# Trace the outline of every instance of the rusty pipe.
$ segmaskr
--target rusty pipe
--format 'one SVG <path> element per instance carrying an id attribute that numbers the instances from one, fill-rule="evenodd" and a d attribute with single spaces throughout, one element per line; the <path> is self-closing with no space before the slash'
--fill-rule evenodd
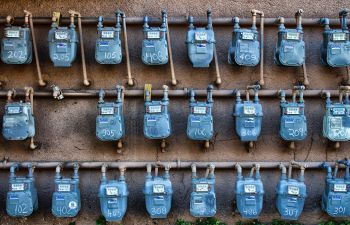
<path id="1" fill-rule="evenodd" d="M 24 12 L 27 19 L 29 16 L 29 21 L 31 33 L 33 45 L 33 47 L 35 59 L 37 71 L 38 80 L 39 86 L 44 87 L 47 85 L 47 82 L 44 81 L 42 77 L 42 75 L 39 58 L 38 53 L 36 40 L 34 27 L 32 13 L 26 10 L 24 10 Z"/>
<path id="2" fill-rule="evenodd" d="M 85 53 L 84 46 L 82 29 L 81 14 L 78 12 L 71 10 L 69 10 L 69 15 L 70 13 L 73 17 L 72 21 L 74 26 L 74 16 L 77 16 L 78 20 L 79 37 L 80 41 L 81 55 L 82 60 L 83 78 L 83 84 L 86 86 L 90 86 L 91 84 L 92 83 L 88 80 L 86 66 L 85 57 Z"/>
<path id="3" fill-rule="evenodd" d="M 13 99 L 11 98 L 15 98 L 16 94 L 16 90 L 14 89 L 12 89 L 8 91 L 7 94 L 7 103 L 9 103 L 13 102 Z"/>
<path id="4" fill-rule="evenodd" d="M 130 59 L 128 45 L 127 29 L 126 26 L 126 16 L 124 12 L 123 11 L 122 16 L 123 30 L 124 44 L 126 60 L 127 70 L 127 76 L 128 82 L 127 82 L 129 86 L 133 86 L 134 84 L 133 79 L 131 73 Z"/>

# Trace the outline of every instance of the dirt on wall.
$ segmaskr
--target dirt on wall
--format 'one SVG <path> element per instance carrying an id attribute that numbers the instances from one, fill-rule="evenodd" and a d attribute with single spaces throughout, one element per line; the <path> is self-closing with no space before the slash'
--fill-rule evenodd
<path id="1" fill-rule="evenodd" d="M 198 143 L 188 139 L 185 133 L 188 110 L 188 100 L 184 98 L 170 98 L 170 111 L 172 115 L 173 135 L 168 139 L 169 145 L 166 153 L 160 153 L 157 143 L 144 139 L 142 131 L 144 109 L 142 98 L 125 98 L 126 144 L 122 155 L 116 153 L 115 144 L 98 141 L 95 136 L 95 120 L 97 112 L 97 98 L 68 98 L 59 102 L 50 98 L 36 98 L 34 106 L 36 121 L 37 140 L 42 144 L 39 150 L 33 151 L 27 150 L 27 143 L 6 141 L 0 137 L 0 157 L 8 157 L 12 161 L 161 161 L 271 161 L 332 161 L 349 156 L 350 143 L 344 143 L 338 151 L 330 148 L 322 135 L 322 119 L 324 107 L 324 98 L 306 98 L 306 115 L 308 120 L 309 130 L 308 138 L 297 145 L 297 149 L 292 152 L 278 136 L 279 98 L 261 98 L 264 109 L 263 130 L 255 150 L 249 154 L 234 133 L 232 114 L 234 98 L 215 98 L 213 114 L 215 127 L 217 133 L 215 145 L 207 152 L 202 151 Z M 61 11 L 64 16 L 68 16 L 68 9 L 74 9 L 81 12 L 83 16 L 100 16 L 113 17 L 115 9 L 119 7 L 129 16 L 160 16 L 160 9 L 167 8 L 170 17 L 174 16 L 179 17 L 190 15 L 205 17 L 206 10 L 210 7 L 214 17 L 250 17 L 250 10 L 254 8 L 264 11 L 265 17 L 272 18 L 279 16 L 292 17 L 299 8 L 304 9 L 304 18 L 315 18 L 324 17 L 337 18 L 339 9 L 350 6 L 350 1 L 339 0 L 330 2 L 325 0 L 313 1 L 280 1 L 276 0 L 266 1 L 249 0 L 187 1 L 182 0 L 160 1 L 151 0 L 145 1 L 98 1 L 94 0 L 74 1 L 61 0 L 53 1 L 37 0 L 3 1 L 0 7 L 0 15 L 22 16 L 22 9 L 30 10 L 34 16 L 51 16 L 52 11 Z M 100 176 L 99 170 L 81 170 L 82 209 L 78 217 L 73 219 L 56 219 L 51 214 L 51 195 L 54 189 L 54 170 L 39 170 L 35 174 L 37 187 L 39 192 L 39 211 L 29 218 L 21 219 L 12 219 L 6 215 L 5 204 L 8 174 L 8 170 L 0 170 L 0 224 L 67 224 L 72 221 L 82 224 L 94 224 L 100 213 L 99 204 L 97 195 Z M 44 78 L 62 88 L 83 89 L 113 88 L 118 83 L 125 83 L 126 72 L 125 59 L 121 65 L 98 65 L 94 57 L 96 25 L 84 25 L 83 29 L 87 64 L 87 72 L 93 82 L 90 88 L 82 87 L 81 63 L 80 54 L 71 68 L 63 69 L 54 68 L 48 56 L 47 35 L 50 25 L 36 25 L 37 40 Z M 189 213 L 189 197 L 191 190 L 190 170 L 174 170 L 170 172 L 174 190 L 172 210 L 167 220 L 150 220 L 146 212 L 142 193 L 145 170 L 126 170 L 127 180 L 130 190 L 128 211 L 123 221 L 123 225 L 140 224 L 174 224 L 177 218 L 193 219 Z M 179 81 L 178 89 L 189 87 L 197 89 L 204 89 L 215 79 L 215 69 L 213 64 L 209 69 L 193 69 L 188 59 L 185 41 L 187 26 L 170 26 L 176 76 Z M 309 89 L 336 89 L 345 74 L 345 69 L 330 69 L 320 65 L 320 46 L 322 39 L 322 28 L 318 26 L 304 27 L 306 47 L 306 60 L 310 83 Z M 223 81 L 221 89 L 242 89 L 258 80 L 259 68 L 247 68 L 232 66 L 227 63 L 228 44 L 231 40 L 232 26 L 214 26 L 219 63 Z M 170 70 L 168 66 L 150 67 L 142 64 L 141 59 L 142 24 L 128 26 L 129 45 L 132 73 L 138 84 L 131 89 L 142 89 L 145 83 L 151 83 L 154 89 L 159 89 L 170 81 Z M 265 39 L 265 69 L 266 89 L 290 89 L 302 74 L 301 69 L 279 67 L 273 64 L 273 53 L 276 41 L 277 26 L 266 26 Z M 330 219 L 320 208 L 321 193 L 324 187 L 325 170 L 306 170 L 306 179 L 308 197 L 300 221 L 306 224 L 315 224 L 319 221 Z M 218 208 L 217 217 L 229 225 L 242 219 L 233 211 L 235 171 L 231 170 L 218 170 L 216 188 Z M 36 81 L 35 64 L 25 65 L 7 65 L 0 63 L 0 79 L 6 82 L 4 89 L 19 88 L 30 85 L 38 89 Z M 261 221 L 269 221 L 280 216 L 274 206 L 275 198 L 275 187 L 280 177 L 277 169 L 261 171 L 266 191 Z M 4 113 L 5 97 L 0 102 L 0 116 Z"/>

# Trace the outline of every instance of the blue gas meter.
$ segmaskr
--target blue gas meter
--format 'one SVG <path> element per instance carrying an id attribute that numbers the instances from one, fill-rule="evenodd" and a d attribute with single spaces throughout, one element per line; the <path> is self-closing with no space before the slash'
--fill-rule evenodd
<path id="1" fill-rule="evenodd" d="M 143 30 L 144 38 L 142 44 L 142 60 L 144 64 L 149 65 L 165 65 L 168 61 L 168 45 L 166 37 L 167 29 L 166 23 L 167 17 L 167 12 L 163 10 L 162 13 L 162 23 L 160 27 L 150 27 L 148 24 L 148 17 L 145 15 L 144 20 Z"/>
<path id="2" fill-rule="evenodd" d="M 170 167 L 168 166 L 165 167 L 165 173 L 163 177 L 158 175 L 158 167 L 155 168 L 155 174 L 153 177 L 151 173 L 152 167 L 149 163 L 147 166 L 147 174 L 145 178 L 145 185 L 144 190 L 146 206 L 147 211 L 151 218 L 166 218 L 171 208 L 173 191 L 169 173 Z"/>
<path id="3" fill-rule="evenodd" d="M 74 14 L 70 14 L 70 23 L 69 27 L 59 27 L 59 13 L 54 13 L 52 20 L 52 24 L 48 36 L 49 48 L 49 52 L 50 58 L 53 63 L 55 67 L 70 67 L 72 63 L 76 58 L 78 41 L 78 35 L 75 29 L 74 20 Z"/>
<path id="4" fill-rule="evenodd" d="M 7 214 L 12 217 L 26 217 L 31 215 L 35 211 L 37 211 L 38 207 L 38 199 L 37 190 L 35 186 L 35 180 L 33 176 L 34 168 L 32 164 L 28 164 L 28 173 L 27 177 L 17 177 L 14 170 L 19 169 L 19 164 L 15 163 L 10 168 L 9 187 L 9 191 L 7 192 L 6 207 Z"/>
<path id="5" fill-rule="evenodd" d="M 170 136 L 171 132 L 171 127 L 170 116 L 168 110 L 169 101 L 168 94 L 168 88 L 165 84 L 163 87 L 163 99 L 160 101 L 151 101 L 151 95 L 150 90 L 145 89 L 145 101 L 144 106 L 145 104 L 144 126 L 143 131 L 144 129 L 144 136 L 149 139 L 164 139 Z"/>
<path id="6" fill-rule="evenodd" d="M 292 162 L 289 164 L 288 179 L 286 173 L 286 168 L 283 164 L 279 165 L 282 171 L 281 175 L 280 180 L 276 188 L 276 193 L 277 197 L 276 202 L 276 206 L 282 219 L 289 220 L 298 220 L 303 210 L 306 196 L 307 198 L 306 187 L 304 181 L 304 177 L 305 165 L 300 165 L 300 174 L 298 179 L 292 179 L 292 166 L 296 163 Z"/>
<path id="7" fill-rule="evenodd" d="M 238 210 L 243 218 L 250 218 L 248 219 L 256 218 L 260 215 L 263 205 L 263 201 L 264 189 L 263 184 L 260 177 L 260 165 L 258 164 L 254 165 L 251 170 L 249 177 L 244 178 L 242 175 L 242 169 L 240 165 L 236 163 L 237 177 L 235 187 L 236 197 L 236 201 Z M 255 169 L 256 171 L 255 178 L 253 177 Z"/>
<path id="8" fill-rule="evenodd" d="M 212 94 L 213 86 L 209 85 L 207 89 L 207 102 L 199 102 L 195 100 L 195 93 L 192 89 L 190 92 L 190 99 L 189 103 L 190 113 L 188 117 L 187 126 L 187 135 L 190 139 L 195 140 L 205 141 L 209 145 L 209 141 L 213 136 L 213 118 L 212 113 L 213 101 Z"/>
<path id="9" fill-rule="evenodd" d="M 305 44 L 303 40 L 303 34 L 304 36 L 302 25 L 302 20 L 301 15 L 304 11 L 300 9 L 296 14 L 297 25 L 296 29 L 286 29 L 284 25 L 284 18 L 282 17 L 279 18 L 280 23 L 278 33 L 278 40 L 276 45 L 275 52 L 274 60 L 277 65 L 295 67 L 304 65 L 305 59 Z"/>
<path id="10" fill-rule="evenodd" d="M 326 110 L 325 114 L 323 118 L 323 136 L 330 140 L 335 142 L 346 141 L 350 141 L 350 107 L 349 94 L 346 90 L 345 100 L 343 101 L 344 90 L 340 90 L 339 97 L 339 103 L 333 103 L 330 98 L 330 94 L 331 93 L 327 92 L 326 106 Z"/>
<path id="11" fill-rule="evenodd" d="M 98 23 L 97 27 L 98 33 L 98 38 L 96 41 L 95 58 L 98 63 L 103 64 L 119 64 L 122 59 L 122 55 L 120 35 L 121 31 L 121 16 L 122 12 L 118 11 L 115 13 L 116 17 L 116 27 L 103 27 L 103 18 L 101 15 L 98 19 Z"/>
<path id="12" fill-rule="evenodd" d="M 326 186 L 322 196 L 322 209 L 329 215 L 333 217 L 350 217 L 350 177 L 349 173 L 350 161 L 348 160 L 342 160 L 337 163 L 332 177 L 332 169 L 330 165 L 324 162 L 323 167 L 327 169 Z M 342 178 L 338 178 L 337 175 L 338 168 L 338 164 L 344 164 L 346 168 L 345 176 Z"/>
<path id="13" fill-rule="evenodd" d="M 283 91 L 280 92 L 281 101 L 280 102 L 281 115 L 280 120 L 280 129 L 279 133 L 283 140 L 288 141 L 300 141 L 305 139 L 307 135 L 307 124 L 305 114 L 305 106 L 303 96 L 303 90 L 306 88 L 303 86 L 296 86 L 293 91 L 293 97 L 292 102 L 287 102 L 285 96 L 285 92 Z M 299 95 L 299 101 L 296 100 L 297 92 Z"/>
<path id="14" fill-rule="evenodd" d="M 99 113 L 96 119 L 96 136 L 99 140 L 104 141 L 118 141 L 118 149 L 122 148 L 122 143 L 121 139 L 125 136 L 125 129 L 123 111 L 123 93 L 124 87 L 117 85 L 116 90 L 117 88 L 117 98 L 116 102 L 105 102 L 104 99 L 105 92 L 101 89 L 99 93 L 98 112 Z"/>
<path id="15" fill-rule="evenodd" d="M 207 10 L 207 27 L 194 27 L 193 22 L 193 17 L 189 15 L 188 19 L 189 27 L 187 32 L 186 43 L 188 51 L 188 55 L 191 62 L 195 68 L 208 67 L 213 58 L 214 54 L 215 43 L 216 43 L 213 29 L 212 22 L 211 10 Z"/>
<path id="16" fill-rule="evenodd" d="M 204 178 L 197 178 L 196 164 L 192 164 L 191 169 L 192 167 L 192 191 L 190 199 L 190 212 L 192 216 L 197 217 L 211 217 L 215 216 L 217 208 L 216 207 L 215 181 L 215 177 L 214 172 L 215 167 L 213 164 L 209 164 Z"/>
<path id="17" fill-rule="evenodd" d="M 249 29 L 242 29 L 239 24 L 239 17 L 233 17 L 234 29 L 232 35 L 232 42 L 231 40 L 228 56 L 228 61 L 230 64 L 234 64 L 242 66 L 256 66 L 260 61 L 260 44 L 258 40 L 258 33 L 256 25 L 256 12 L 252 10 L 252 27 Z"/>
<path id="18" fill-rule="evenodd" d="M 13 17 L 9 16 L 6 19 L 7 22 L 6 27 L 4 30 L 4 36 L 1 42 L 1 59 L 3 63 L 10 64 L 27 64 L 31 63 L 32 59 L 32 48 L 31 31 L 29 27 L 28 20 L 28 16 L 26 13 L 25 18 L 25 23 L 23 27 L 16 26 L 12 26 L 13 21 Z"/>
<path id="19" fill-rule="evenodd" d="M 107 165 L 103 165 L 101 170 L 102 176 L 98 196 L 100 200 L 100 206 L 102 214 L 106 219 L 108 221 L 121 221 L 126 213 L 127 207 L 127 200 L 129 193 L 127 184 L 125 181 L 125 168 L 120 168 L 120 176 L 118 180 L 108 180 L 106 174 L 107 169 Z"/>
<path id="20" fill-rule="evenodd" d="M 323 43 L 321 47 L 321 63 L 328 66 L 333 67 L 343 67 L 350 66 L 350 36 L 347 24 L 348 9 L 344 9 L 339 12 L 339 16 L 341 25 L 341 29 L 330 29 L 329 22 L 329 18 L 322 18 L 320 22 L 324 25 L 323 38 Z"/>
<path id="21" fill-rule="evenodd" d="M 81 206 L 81 201 L 79 185 L 79 176 L 78 172 L 79 166 L 77 163 L 74 163 L 74 172 L 72 178 L 66 178 L 61 176 L 61 165 L 56 166 L 55 185 L 55 191 L 52 196 L 52 214 L 56 217 L 65 217 L 63 218 L 71 217 L 75 217 L 79 213 Z"/>
<path id="22" fill-rule="evenodd" d="M 258 96 L 258 89 L 260 89 L 260 85 L 254 85 L 248 87 L 246 91 L 246 101 L 242 101 L 241 96 L 239 91 L 236 92 L 236 103 L 234 107 L 234 111 L 233 115 L 235 118 L 235 129 L 237 134 L 240 138 L 241 141 L 245 142 L 249 142 L 250 147 L 252 148 L 253 142 L 257 141 L 261 131 L 263 113 L 262 109 L 262 105 L 260 103 Z M 254 89 L 254 100 L 250 102 L 249 95 L 249 89 Z"/>
<path id="23" fill-rule="evenodd" d="M 26 97 L 24 102 L 20 101 L 15 103 L 12 98 L 15 94 L 15 90 L 10 90 L 8 93 L 8 98 L 7 102 L 5 106 L 5 113 L 3 117 L 3 124 L 2 131 L 3 137 L 7 140 L 24 140 L 28 138 L 33 138 L 35 134 L 35 122 L 33 112 L 33 89 L 29 87 L 26 91 Z"/>

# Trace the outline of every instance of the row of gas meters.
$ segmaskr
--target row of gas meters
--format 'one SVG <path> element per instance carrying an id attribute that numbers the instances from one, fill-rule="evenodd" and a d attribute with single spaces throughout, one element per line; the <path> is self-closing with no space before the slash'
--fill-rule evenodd
<path id="1" fill-rule="evenodd" d="M 238 17 L 234 17 L 233 21 L 234 27 L 232 39 L 228 52 L 228 63 L 243 66 L 255 66 L 260 62 L 262 45 L 259 41 L 256 20 L 257 13 L 264 17 L 262 11 L 252 10 L 252 25 L 250 29 L 240 27 Z M 350 65 L 350 39 L 347 24 L 348 10 L 342 10 L 339 14 L 342 29 L 330 29 L 328 18 L 323 18 L 319 21 L 324 25 L 323 40 L 321 47 L 321 63 L 333 67 L 344 67 Z M 76 57 L 79 36 L 75 29 L 74 18 L 77 12 L 71 11 L 71 24 L 65 27 L 59 26 L 60 13 L 54 12 L 52 20 L 52 24 L 48 36 L 50 58 L 55 67 L 69 67 Z M 275 63 L 282 66 L 302 66 L 305 62 L 305 44 L 303 40 L 303 32 L 301 15 L 303 10 L 299 10 L 296 14 L 297 23 L 296 28 L 285 28 L 283 18 L 279 18 L 278 39 L 275 50 Z M 31 15 L 26 14 L 26 21 L 24 27 L 12 26 L 13 18 L 7 17 L 7 24 L 1 44 L 1 58 L 4 63 L 11 64 L 26 64 L 32 62 L 32 38 L 30 34 L 29 21 Z M 189 16 L 188 21 L 189 25 L 186 40 L 189 58 L 194 67 L 208 67 L 214 56 L 216 43 L 212 23 L 211 11 L 207 12 L 208 23 L 206 27 L 195 27 L 193 17 Z M 125 14 L 120 11 L 116 11 L 116 27 L 103 27 L 103 17 L 99 16 L 97 27 L 98 36 L 96 41 L 95 56 L 97 62 L 103 64 L 119 64 L 122 59 L 121 35 L 122 19 L 124 26 Z M 145 15 L 143 29 L 144 37 L 142 43 L 142 62 L 148 65 L 160 65 L 168 63 L 169 56 L 167 34 L 168 28 L 166 11 L 162 11 L 162 24 L 158 27 L 149 27 L 149 18 Z M 78 19 L 82 16 L 78 13 Z M 261 24 L 263 27 L 263 19 Z"/>
<path id="2" fill-rule="evenodd" d="M 233 111 L 233 116 L 235 119 L 235 130 L 241 141 L 247 143 L 249 149 L 253 148 L 261 133 L 263 116 L 263 107 L 259 100 L 258 95 L 259 85 L 247 86 L 245 99 L 242 99 L 240 91 L 236 91 L 236 101 Z M 33 89 L 27 88 L 25 96 L 25 101 L 14 101 L 15 90 L 8 91 L 8 99 L 6 104 L 2 130 L 3 136 L 6 140 L 20 140 L 31 139 L 31 148 L 35 149 L 34 139 L 35 131 L 35 123 L 33 111 Z M 117 93 L 117 99 L 113 102 L 108 102 L 104 100 L 105 92 L 100 89 L 98 104 L 97 103 L 98 113 L 96 120 L 96 137 L 101 141 L 117 141 L 118 151 L 121 151 L 125 134 L 125 125 L 123 109 L 124 97 L 124 87 L 119 85 L 116 87 Z M 290 148 L 295 148 L 295 142 L 304 140 L 307 136 L 307 120 L 305 114 L 305 104 L 303 96 L 304 86 L 295 86 L 293 90 L 291 101 L 287 101 L 285 93 L 282 89 L 280 93 L 280 128 L 279 133 L 282 139 L 289 143 Z M 151 85 L 145 85 L 144 94 L 144 113 L 143 130 L 144 136 L 148 139 L 160 140 L 162 150 L 166 149 L 166 138 L 170 137 L 172 133 L 171 117 L 168 109 L 169 105 L 168 90 L 168 86 L 163 86 L 163 98 L 160 100 L 152 100 L 152 90 Z M 326 99 L 325 110 L 323 120 L 323 136 L 334 143 L 339 148 L 339 142 L 350 141 L 350 111 L 349 86 L 341 86 L 339 90 L 339 101 L 331 101 L 331 97 L 328 91 L 326 95 Z M 212 96 L 213 86 L 209 85 L 207 89 L 207 97 L 206 101 L 196 101 L 194 89 L 189 91 L 189 113 L 187 121 L 187 136 L 192 140 L 203 142 L 205 148 L 209 148 L 210 142 L 213 138 L 214 134 L 214 122 L 212 113 L 214 100 Z M 254 92 L 253 100 L 250 97 L 250 92 Z M 63 98 L 62 93 L 55 97 Z"/>
<path id="3" fill-rule="evenodd" d="M 306 166 L 292 161 L 288 167 L 288 176 L 286 165 L 280 164 L 281 176 L 276 188 L 276 207 L 282 218 L 289 220 L 297 220 L 303 211 L 304 203 L 307 196 L 307 188 L 304 182 L 304 172 Z M 339 160 L 336 164 L 333 174 L 331 165 L 323 163 L 322 167 L 327 169 L 327 176 L 322 197 L 322 209 L 333 217 L 350 217 L 350 177 L 349 172 L 350 160 Z M 258 218 L 263 208 L 264 187 L 260 174 L 260 167 L 258 163 L 253 166 L 248 176 L 244 177 L 242 173 L 242 167 L 236 163 L 237 174 L 235 186 L 236 204 L 237 209 L 243 218 Z M 10 168 L 9 189 L 7 194 L 6 207 L 8 215 L 15 217 L 25 217 L 30 215 L 38 209 L 38 198 L 33 175 L 33 166 L 28 164 L 29 174 L 25 177 L 17 177 L 14 170 L 19 167 L 17 163 Z M 125 177 L 125 168 L 120 168 L 120 174 L 119 179 L 111 180 L 106 177 L 107 165 L 102 165 L 102 175 L 98 195 L 100 202 L 100 208 L 107 221 L 121 221 L 126 212 L 129 192 Z M 145 197 L 146 208 L 151 218 L 166 218 L 171 209 L 173 189 L 169 173 L 170 166 L 165 166 L 165 172 L 163 176 L 158 175 L 158 166 L 153 177 L 152 172 L 152 166 L 148 164 L 143 192 Z M 81 199 L 79 185 L 78 164 L 74 164 L 74 172 L 71 178 L 61 177 L 61 165 L 56 166 L 55 190 L 52 196 L 52 214 L 57 217 L 76 217 L 81 207 Z M 195 217 L 214 217 L 217 211 L 216 202 L 214 164 L 209 164 L 204 177 L 197 177 L 196 165 L 192 163 L 192 191 L 190 195 L 190 214 Z M 292 166 L 300 167 L 300 176 L 296 179 L 292 179 Z M 345 165 L 345 177 L 337 177 L 338 167 L 341 164 Z"/>

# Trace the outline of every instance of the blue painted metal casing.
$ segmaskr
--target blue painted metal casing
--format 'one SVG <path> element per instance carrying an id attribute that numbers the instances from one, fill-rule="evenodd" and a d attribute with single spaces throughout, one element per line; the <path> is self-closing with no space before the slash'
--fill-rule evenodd
<path id="1" fill-rule="evenodd" d="M 162 177 L 157 175 L 157 171 L 154 177 L 151 174 L 151 169 L 150 164 L 147 168 L 147 174 L 145 178 L 145 185 L 144 190 L 146 206 L 147 211 L 151 218 L 166 218 L 171 208 L 172 200 L 172 196 L 173 192 L 172 185 L 169 174 L 169 167 L 165 167 L 165 175 Z"/>
<path id="2" fill-rule="evenodd" d="M 50 58 L 53 63 L 55 67 L 70 67 L 73 61 L 75 60 L 77 52 L 78 38 L 77 32 L 76 32 L 74 23 L 71 23 L 69 27 L 59 27 L 57 23 L 53 22 L 49 31 L 48 37 L 49 47 L 49 52 Z"/>
<path id="3" fill-rule="evenodd" d="M 230 44 L 228 55 L 228 60 L 229 64 L 235 64 L 241 66 L 256 66 L 260 61 L 260 44 L 258 40 L 258 32 L 254 21 L 251 29 L 244 29 L 240 28 L 239 23 L 239 18 L 235 16 L 233 20 L 234 22 L 234 29 L 232 35 L 232 40 Z"/>
<path id="4" fill-rule="evenodd" d="M 333 217 L 350 217 L 350 189 L 349 166 L 349 162 L 347 159 L 346 164 L 346 170 L 345 177 L 341 178 L 337 178 L 337 166 L 335 169 L 333 177 L 332 176 L 332 168 L 326 162 L 323 166 L 327 169 L 327 176 L 325 182 L 326 182 L 325 189 L 322 196 L 322 209 L 329 215 Z"/>
<path id="5" fill-rule="evenodd" d="M 66 178 L 62 177 L 60 173 L 61 167 L 57 166 L 56 170 L 55 183 L 55 191 L 52 196 L 52 214 L 56 217 L 75 217 L 79 213 L 81 206 L 81 201 L 79 185 L 78 165 L 74 163 L 74 172 L 72 178 Z"/>
<path id="6" fill-rule="evenodd" d="M 254 179 L 253 174 L 255 167 L 253 167 L 249 177 L 244 178 L 242 175 L 242 168 L 238 164 L 236 165 L 237 171 L 237 175 L 235 187 L 236 199 L 237 207 L 239 212 L 243 218 L 247 218 L 251 219 L 256 218 L 260 215 L 263 205 L 263 201 L 264 189 L 263 184 L 260 177 L 259 167 L 256 167 L 256 174 Z"/>
<path id="7" fill-rule="evenodd" d="M 213 105 L 212 92 L 213 86 L 209 84 L 207 91 L 207 102 L 201 102 L 195 101 L 195 93 L 192 89 L 190 92 L 191 97 L 189 102 L 190 112 L 187 123 L 187 135 L 190 139 L 195 140 L 210 140 L 213 136 L 213 122 L 212 109 Z"/>
<path id="8" fill-rule="evenodd" d="M 3 117 L 3 126 L 2 131 L 3 137 L 7 140 L 24 140 L 28 138 L 34 137 L 35 133 L 35 122 L 34 117 L 32 113 L 32 106 L 30 102 L 25 102 L 19 101 L 21 102 L 8 102 L 5 106 L 5 114 Z"/>
<path id="9" fill-rule="evenodd" d="M 168 60 L 168 45 L 166 37 L 167 33 L 167 15 L 165 11 L 162 11 L 162 23 L 160 27 L 149 27 L 148 22 L 148 17 L 145 15 L 144 20 L 143 30 L 144 38 L 142 44 L 142 60 L 144 64 L 149 65 L 162 65 L 167 64 Z"/>
<path id="10" fill-rule="evenodd" d="M 97 28 L 98 34 L 98 39 L 96 40 L 95 57 L 96 61 L 101 64 L 119 64 L 122 59 L 122 53 L 120 36 L 121 30 L 121 21 L 120 23 L 121 16 L 121 12 L 117 11 L 116 14 L 117 21 L 116 23 L 116 27 L 103 27 L 103 18 L 101 15 L 98 19 L 98 24 Z"/>
<path id="11" fill-rule="evenodd" d="M 192 191 L 190 199 L 190 212 L 192 216 L 197 217 L 211 217 L 215 216 L 217 210 L 216 205 L 215 182 L 214 165 L 210 165 L 207 170 L 206 177 L 202 178 L 197 177 L 195 165 L 192 165 Z"/>
<path id="12" fill-rule="evenodd" d="M 125 128 L 123 112 L 123 106 L 122 91 L 122 87 L 118 85 L 117 88 L 117 93 L 118 97 L 116 102 L 104 102 L 104 91 L 100 89 L 100 98 L 98 103 L 98 107 L 99 114 L 96 119 L 96 136 L 99 140 L 104 141 L 114 141 L 119 140 L 124 137 L 125 133 Z"/>
<path id="13" fill-rule="evenodd" d="M 326 110 L 325 114 L 323 118 L 323 136 L 332 141 L 350 141 L 350 106 L 349 95 L 347 92 L 345 100 L 337 103 L 332 103 L 331 99 L 329 94 L 327 97 L 326 104 Z M 341 92 L 340 95 L 344 95 Z"/>
<path id="14" fill-rule="evenodd" d="M 168 95 L 168 87 L 164 87 L 164 98 L 160 101 L 151 101 L 150 94 L 147 90 L 145 96 L 145 105 L 144 126 L 143 130 L 144 132 L 144 136 L 149 139 L 165 139 L 171 135 L 171 126 L 170 115 L 168 111 L 169 100 Z"/>
<path id="15" fill-rule="evenodd" d="M 293 93 L 293 101 L 291 102 L 286 101 L 284 90 L 281 93 L 281 98 L 280 107 L 281 111 L 280 124 L 280 129 L 279 133 L 283 140 L 290 141 L 300 141 L 305 139 L 307 135 L 307 125 L 305 113 L 305 106 L 303 98 L 303 94 L 301 90 L 298 95 L 300 96 L 299 101 L 296 101 L 295 93 Z"/>
<path id="16" fill-rule="evenodd" d="M 305 44 L 303 40 L 303 34 L 304 36 L 303 29 L 301 23 L 301 15 L 302 11 L 300 9 L 296 15 L 297 21 L 297 25 L 296 29 L 286 29 L 284 25 L 284 18 L 280 18 L 280 21 L 278 33 L 278 39 L 275 50 L 274 60 L 277 65 L 295 67 L 303 65 L 305 61 Z"/>
<path id="17" fill-rule="evenodd" d="M 15 174 L 15 170 L 20 166 L 17 164 L 13 164 L 10 169 L 9 186 L 9 191 L 7 192 L 6 207 L 7 214 L 12 217 L 26 217 L 31 215 L 35 211 L 37 211 L 38 207 L 38 201 L 37 190 L 35 186 L 35 180 L 33 176 L 33 169 L 32 165 L 28 165 L 28 177 L 17 177 Z"/>
<path id="18" fill-rule="evenodd" d="M 1 42 L 1 60 L 6 64 L 27 64 L 31 63 L 32 59 L 32 46 L 31 33 L 30 28 L 25 26 L 23 27 L 13 26 L 9 23 L 4 30 L 4 36 Z"/>
<path id="19" fill-rule="evenodd" d="M 350 36 L 349 31 L 347 26 L 347 22 L 348 10 L 342 10 L 339 14 L 341 25 L 341 29 L 330 29 L 329 23 L 329 19 L 324 17 L 321 21 L 325 27 L 323 33 L 323 43 L 321 46 L 321 63 L 328 66 L 333 67 L 343 67 L 350 66 Z"/>
<path id="20" fill-rule="evenodd" d="M 207 27 L 194 27 L 193 22 L 193 16 L 188 16 L 189 28 L 187 32 L 186 43 L 188 51 L 188 56 L 194 68 L 199 68 L 208 67 L 211 62 L 213 58 L 215 45 L 216 41 L 215 42 L 215 37 L 212 25 L 211 11 L 209 9 L 207 12 L 208 23 Z"/>
<path id="21" fill-rule="evenodd" d="M 284 167 L 282 171 L 281 177 L 279 182 L 276 188 L 276 196 L 277 194 L 276 204 L 277 208 L 282 219 L 287 220 L 298 220 L 303 210 L 306 196 L 307 198 L 306 186 L 304 182 L 304 171 L 300 173 L 299 179 L 293 179 L 290 177 L 286 178 L 286 168 Z M 291 164 L 290 166 L 290 172 L 291 170 Z M 302 170 L 306 170 L 303 167 Z"/>
<path id="22" fill-rule="evenodd" d="M 106 167 L 102 169 L 102 176 L 98 196 L 100 200 L 100 206 L 102 214 L 106 219 L 108 221 L 121 221 L 126 213 L 127 207 L 127 200 L 129 193 L 127 184 L 125 181 L 124 170 L 121 169 L 121 173 L 119 179 L 120 180 L 108 180 L 106 176 Z"/>
<path id="23" fill-rule="evenodd" d="M 244 142 L 253 141 L 257 141 L 258 138 L 261 132 L 262 121 L 263 113 L 262 106 L 259 101 L 257 91 L 255 91 L 255 96 L 253 101 L 247 100 L 242 102 L 239 91 L 236 94 L 236 103 L 234 107 L 234 111 L 233 115 L 235 118 L 235 129 L 237 134 L 240 138 L 240 140 Z"/>

